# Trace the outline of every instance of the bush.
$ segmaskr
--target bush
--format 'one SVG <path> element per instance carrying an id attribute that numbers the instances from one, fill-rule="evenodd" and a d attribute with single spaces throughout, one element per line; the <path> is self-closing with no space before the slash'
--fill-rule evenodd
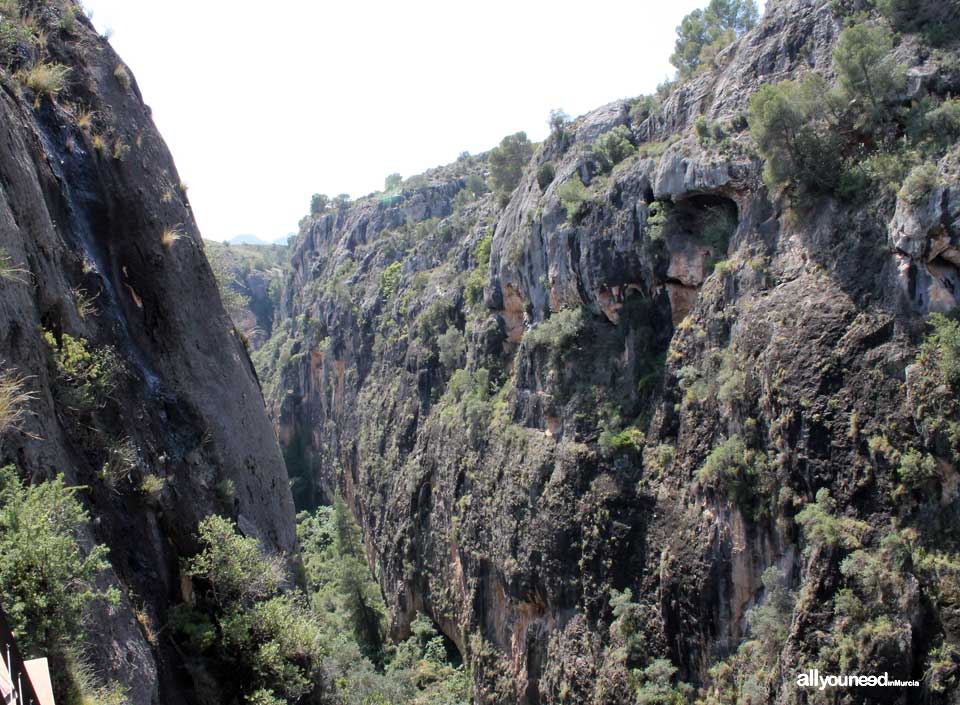
<path id="1" fill-rule="evenodd" d="M 402 177 L 398 172 L 385 177 L 384 193 L 391 193 L 399 190 L 403 181 Z"/>
<path id="2" fill-rule="evenodd" d="M 754 0 L 711 0 L 706 9 L 698 9 L 684 17 L 677 31 L 678 36 L 673 54 L 670 58 L 671 63 L 677 68 L 682 79 L 690 76 L 703 66 L 707 65 L 716 52 L 756 25 L 760 13 Z"/>
<path id="3" fill-rule="evenodd" d="M 960 99 L 951 98 L 945 101 L 940 105 L 926 113 L 924 117 L 925 134 L 942 148 L 953 144 L 960 139 Z"/>
<path id="4" fill-rule="evenodd" d="M 381 272 L 379 287 L 379 297 L 382 302 L 390 302 L 398 290 L 402 279 L 402 263 L 398 261 L 392 263 Z"/>
<path id="5" fill-rule="evenodd" d="M 61 64 L 55 63 L 39 63 L 20 74 L 21 80 L 26 87 L 38 95 L 56 98 L 59 93 L 65 89 L 71 69 Z"/>
<path id="6" fill-rule="evenodd" d="M 50 351 L 52 368 L 56 382 L 54 397 L 71 411 L 79 413 L 86 413 L 102 407 L 113 392 L 123 371 L 122 363 L 112 347 L 106 346 L 90 351 L 85 341 L 63 333 L 60 346 L 51 332 L 45 330 L 44 338 Z"/>
<path id="7" fill-rule="evenodd" d="M 184 565 L 184 575 L 204 582 L 203 598 L 197 607 L 179 606 L 171 620 L 177 631 L 195 651 L 214 651 L 209 655 L 230 669 L 232 686 L 246 699 L 266 690 L 292 701 L 317 702 L 308 696 L 318 691 L 322 684 L 323 634 L 320 623 L 310 611 L 302 594 L 280 592 L 286 577 L 280 556 L 264 553 L 256 539 L 241 536 L 229 520 L 211 515 L 201 522 L 198 529 L 202 551 Z"/>
<path id="8" fill-rule="evenodd" d="M 636 124 L 644 123 L 653 113 L 659 109 L 659 102 L 657 96 L 653 95 L 646 95 L 635 99 L 631 103 L 629 110 L 629 116 L 631 123 Z"/>
<path id="9" fill-rule="evenodd" d="M 456 328 L 452 326 L 438 338 L 439 357 L 442 365 L 448 370 L 455 370 L 460 367 L 466 348 L 466 344 L 463 334 Z"/>
<path id="10" fill-rule="evenodd" d="M 605 133 L 598 138 L 595 144 L 596 151 L 607 163 L 608 168 L 611 168 L 636 152 L 636 148 L 630 140 L 631 135 L 630 131 L 626 126 L 620 125 Z"/>
<path id="11" fill-rule="evenodd" d="M 232 523 L 223 517 L 212 515 L 203 520 L 198 527 L 198 535 L 203 551 L 188 562 L 184 572 L 188 576 L 201 579 L 209 586 L 211 595 L 218 606 L 223 607 L 236 603 L 249 604 L 269 597 L 279 589 L 284 579 L 282 564 L 278 558 L 264 554 L 256 539 L 243 537 L 237 533 Z"/>
<path id="12" fill-rule="evenodd" d="M 639 454 L 645 441 L 645 437 L 641 429 L 630 427 L 618 432 L 604 430 L 600 435 L 598 441 L 600 447 L 606 457 L 611 457 L 622 454 Z"/>
<path id="13" fill-rule="evenodd" d="M 479 303 L 482 299 L 489 267 L 493 235 L 489 233 L 479 241 L 474 250 L 474 256 L 478 265 L 471 271 L 465 286 L 465 295 L 468 302 L 472 305 Z"/>
<path id="14" fill-rule="evenodd" d="M 868 132 L 874 132 L 891 118 L 892 107 L 907 84 L 905 68 L 897 63 L 891 53 L 893 46 L 893 37 L 885 25 L 860 23 L 844 29 L 839 38 L 833 54 L 834 64 L 841 91 L 849 102 L 856 104 L 857 115 L 854 124 L 855 128 Z"/>
<path id="15" fill-rule="evenodd" d="M 910 449 L 901 456 L 898 471 L 898 475 L 904 486 L 911 490 L 919 490 L 930 481 L 937 477 L 937 468 L 935 459 L 931 455 L 922 453 L 914 449 Z"/>
<path id="16" fill-rule="evenodd" d="M 681 682 L 674 684 L 674 679 L 678 669 L 667 659 L 660 658 L 652 661 L 640 674 L 640 683 L 637 688 L 635 701 L 636 705 L 681 705 L 689 701 L 689 697 L 692 693 L 692 687 L 685 683 Z"/>
<path id="17" fill-rule="evenodd" d="M 815 546 L 830 548 L 839 547 L 847 549 L 859 548 L 869 525 L 859 520 L 839 515 L 836 501 L 831 496 L 829 490 L 822 488 L 817 492 L 815 502 L 806 505 L 796 516 L 796 522 L 803 527 L 807 544 L 803 550 L 808 555 Z"/>
<path id="18" fill-rule="evenodd" d="M 554 313 L 546 320 L 526 332 L 523 339 L 525 345 L 532 349 L 545 348 L 556 354 L 560 354 L 571 346 L 584 330 L 586 323 L 584 312 L 582 308 L 566 308 Z"/>
<path id="19" fill-rule="evenodd" d="M 539 186 L 542 191 L 545 191 L 555 178 L 555 170 L 552 162 L 546 162 L 540 166 L 537 173 L 537 181 Z"/>
<path id="20" fill-rule="evenodd" d="M 953 38 L 960 29 L 960 6 L 951 0 L 876 0 L 877 9 L 900 31 L 909 32 L 923 32 L 933 43 L 941 43 Z"/>
<path id="21" fill-rule="evenodd" d="M 766 458 L 762 452 L 749 449 L 739 435 L 733 435 L 709 454 L 698 473 L 697 479 L 700 484 L 716 487 L 733 500 L 736 505 L 745 510 L 751 510 L 756 506 L 757 502 L 767 492 L 763 488 L 764 475 L 767 469 Z"/>
<path id="22" fill-rule="evenodd" d="M 125 66 L 118 64 L 114 72 L 114 76 L 117 80 L 124 90 L 129 90 L 131 86 L 132 80 L 130 75 Z"/>
<path id="23" fill-rule="evenodd" d="M 90 518 L 75 496 L 76 490 L 65 485 L 62 477 L 32 486 L 22 484 L 13 466 L 0 468 L 0 592 L 2 603 L 21 650 L 26 657 L 52 656 L 54 663 L 62 663 L 84 637 L 83 621 L 87 607 L 100 598 L 115 604 L 119 596 L 112 590 L 102 591 L 95 585 L 98 575 L 108 567 L 106 547 L 96 546 L 87 553 L 77 539 Z"/>
<path id="24" fill-rule="evenodd" d="M 572 178 L 562 184 L 556 191 L 558 197 L 567 214 L 568 220 L 573 223 L 578 222 L 583 216 L 585 207 L 592 200 L 590 192 L 586 188 L 578 174 L 574 174 Z"/>
<path id="25" fill-rule="evenodd" d="M 787 582 L 783 571 L 774 565 L 764 571 L 762 578 L 766 594 L 766 598 L 763 604 L 753 607 L 747 614 L 747 621 L 750 627 L 751 636 L 760 643 L 764 652 L 771 654 L 779 654 L 787 640 L 792 619 L 793 610 L 796 600 L 796 594 L 787 588 Z"/>
<path id="26" fill-rule="evenodd" d="M 929 323 L 933 329 L 922 344 L 918 361 L 923 365 L 933 364 L 938 371 L 942 380 L 947 383 L 955 390 L 960 389 L 960 325 L 957 321 L 942 314 L 937 313 L 930 316 Z"/>
<path id="27" fill-rule="evenodd" d="M 316 216 L 320 215 L 327 210 L 330 204 L 330 200 L 325 194 L 314 194 L 311 199 L 310 210 L 311 215 Z"/>
<path id="28" fill-rule="evenodd" d="M 843 167 L 843 144 L 835 126 L 831 121 L 833 113 L 829 108 L 829 90 L 823 78 L 817 74 L 812 74 L 804 79 L 764 85 L 750 100 L 749 123 L 752 136 L 766 162 L 763 178 L 771 189 L 784 187 L 822 193 L 832 193 L 838 188 Z"/>
<path id="29" fill-rule="evenodd" d="M 533 153 L 533 146 L 524 132 L 520 132 L 503 138 L 499 146 L 491 151 L 489 157 L 491 180 L 494 188 L 502 195 L 508 195 L 513 192 L 519 183 L 524 169 L 532 157 Z"/>
<path id="30" fill-rule="evenodd" d="M 904 182 L 899 194 L 902 199 L 915 206 L 920 204 L 929 198 L 931 194 L 938 184 L 938 169 L 936 164 L 925 162 L 912 170 Z"/>

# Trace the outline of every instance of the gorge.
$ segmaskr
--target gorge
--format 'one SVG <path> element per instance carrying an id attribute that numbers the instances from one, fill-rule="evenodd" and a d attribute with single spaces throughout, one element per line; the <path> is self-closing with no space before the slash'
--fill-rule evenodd
<path id="1" fill-rule="evenodd" d="M 665 703 L 956 703 L 960 689 L 960 538 L 958 530 L 960 219 L 959 5 L 927 0 L 769 0 L 761 18 L 728 22 L 656 95 L 614 101 L 574 120 L 554 113 L 549 138 L 535 145 L 519 132 L 486 154 L 469 155 L 356 200 L 316 197 L 289 249 L 203 243 L 175 166 L 128 69 L 70 0 L 0 0 L 0 292 L 0 421 L 3 506 L 32 506 L 28 488 L 54 487 L 85 515 L 68 528 L 84 554 L 107 547 L 95 577 L 72 585 L 92 591 L 75 639 L 38 638 L 22 565 L 44 566 L 53 553 L 0 563 L 0 596 L 18 637 L 52 655 L 62 702 L 455 704 Z M 804 691 L 795 676 L 810 669 L 917 680 L 917 687 Z M 0 516 L 0 543 L 18 527 L 19 509 Z"/>

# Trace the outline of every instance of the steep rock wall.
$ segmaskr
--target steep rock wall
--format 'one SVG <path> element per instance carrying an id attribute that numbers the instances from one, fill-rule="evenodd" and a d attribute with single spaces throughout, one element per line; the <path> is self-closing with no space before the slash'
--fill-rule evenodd
<path id="1" fill-rule="evenodd" d="M 483 158 L 467 159 L 407 183 L 398 198 L 369 198 L 309 220 L 297 240 L 283 308 L 291 335 L 270 400 L 284 441 L 318 498 L 344 493 L 356 513 L 400 636 L 419 610 L 433 618 L 473 667 L 479 703 L 629 702 L 634 696 L 636 669 L 655 656 L 668 656 L 684 680 L 703 683 L 712 664 L 734 652 L 747 634 L 747 611 L 769 598 L 761 576 L 778 566 L 791 587 L 805 586 L 780 663 L 786 674 L 807 666 L 830 619 L 817 600 L 831 605 L 839 580 L 839 557 L 811 551 L 794 517 L 825 487 L 840 505 L 883 527 L 897 514 L 895 469 L 880 461 L 868 439 L 910 429 L 904 381 L 928 313 L 957 306 L 955 186 L 940 188 L 920 207 L 892 197 L 869 208 L 852 208 L 827 197 L 789 211 L 767 192 L 742 115 L 759 85 L 818 71 L 830 76 L 832 48 L 843 26 L 831 3 L 797 0 L 772 3 L 762 23 L 718 58 L 719 68 L 676 87 L 654 116 L 633 116 L 626 100 L 590 113 L 543 143 L 505 207 L 493 196 L 459 199 L 469 178 L 487 169 Z M 764 451 L 767 487 L 752 487 L 745 502 L 699 477 L 710 453 L 734 436 Z M 933 614 L 905 601 L 902 624 L 915 636 L 870 664 L 921 677 L 932 636 L 943 633 Z M 630 653 L 617 629 L 610 591 L 631 590 L 641 654 Z M 641 153 L 611 169 L 595 149 L 596 139 L 623 125 Z M 699 140 L 692 128 L 698 115 L 724 126 L 728 141 Z M 928 58 L 907 41 L 898 51 L 912 71 Z M 573 204 L 565 187 L 577 179 L 585 187 Z M 788 685 L 765 699 L 792 702 Z M 943 466 L 944 487 L 955 484 L 956 469 Z M 542 166 L 550 162 L 555 176 L 541 184 Z M 955 517 L 955 497 L 942 506 Z"/>
<path id="2" fill-rule="evenodd" d="M 112 570 L 103 581 L 121 588 L 123 599 L 119 608 L 98 607 L 90 619 L 95 671 L 130 686 L 130 701 L 137 704 L 192 702 L 191 686 L 165 626 L 168 606 L 182 599 L 179 558 L 196 550 L 194 534 L 198 521 L 212 512 L 228 513 L 268 547 L 292 554 L 296 549 L 292 502 L 274 430 L 264 412 L 260 390 L 246 352 L 221 304 L 190 208 L 172 160 L 131 77 L 110 47 L 81 15 L 71 31 L 50 31 L 45 60 L 70 67 L 66 87 L 55 99 L 36 95 L 4 74 L 0 101 L 0 245 L 18 272 L 0 283 L 0 357 L 5 371 L 24 377 L 35 396 L 25 425 L 3 439 L 2 458 L 36 481 L 62 474 L 77 487 L 94 520 L 88 540 L 108 545 Z M 109 398 L 84 411 L 66 406 L 52 355 L 65 338 L 82 341 L 88 352 L 111 351 L 118 368 Z M 123 476 L 109 479 L 103 470 L 112 450 L 127 450 Z M 140 486 L 149 473 L 165 482 L 160 493 L 148 495 Z M 59 16 L 41 17 L 56 28 Z"/>

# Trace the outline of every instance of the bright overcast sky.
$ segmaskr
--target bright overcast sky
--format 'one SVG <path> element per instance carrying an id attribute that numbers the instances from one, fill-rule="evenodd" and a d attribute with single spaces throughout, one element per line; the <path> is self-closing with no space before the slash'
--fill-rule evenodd
<path id="1" fill-rule="evenodd" d="M 312 193 L 363 195 L 382 188 L 384 176 L 395 171 L 406 177 L 454 160 L 461 151 L 478 153 L 495 146 L 502 136 L 522 129 L 537 141 L 545 136 L 548 111 L 558 107 L 575 116 L 615 99 L 650 92 L 673 71 L 668 61 L 681 17 L 707 0 L 642 1 L 638 0 L 494 0 L 320 1 L 298 0 L 83 0 L 99 29 L 113 28 L 112 44 L 132 69 L 159 128 L 174 155 L 204 237 L 223 240 L 246 232 L 270 241 L 295 230 Z"/>

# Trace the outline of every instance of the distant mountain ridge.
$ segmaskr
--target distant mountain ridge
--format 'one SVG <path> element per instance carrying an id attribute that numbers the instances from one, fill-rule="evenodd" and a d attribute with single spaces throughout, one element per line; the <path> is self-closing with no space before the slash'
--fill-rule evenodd
<path id="1" fill-rule="evenodd" d="M 290 238 L 294 237 L 295 233 L 289 233 L 270 241 L 266 241 L 252 234 L 244 234 L 236 235 L 225 242 L 232 245 L 245 245 L 262 246 L 281 245 L 286 246 L 289 242 Z"/>

